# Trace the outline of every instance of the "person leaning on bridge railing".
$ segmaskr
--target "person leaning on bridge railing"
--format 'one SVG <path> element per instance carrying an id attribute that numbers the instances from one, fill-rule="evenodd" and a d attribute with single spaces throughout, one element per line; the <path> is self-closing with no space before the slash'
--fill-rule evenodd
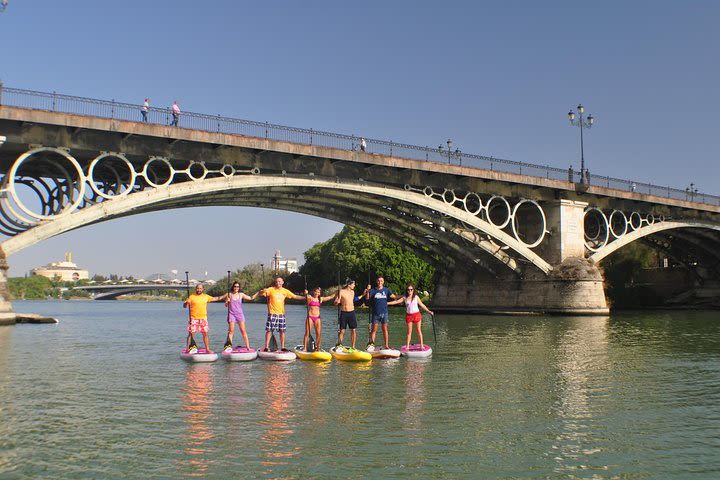
<path id="1" fill-rule="evenodd" d="M 176 100 L 175 100 L 172 106 L 172 114 L 173 120 L 172 118 L 171 126 L 179 127 L 178 126 L 178 124 L 181 111 L 178 105 L 178 101 Z"/>
<path id="2" fill-rule="evenodd" d="M 142 121 L 147 123 L 148 121 L 149 103 L 149 98 L 145 98 L 145 100 L 141 109 Z"/>

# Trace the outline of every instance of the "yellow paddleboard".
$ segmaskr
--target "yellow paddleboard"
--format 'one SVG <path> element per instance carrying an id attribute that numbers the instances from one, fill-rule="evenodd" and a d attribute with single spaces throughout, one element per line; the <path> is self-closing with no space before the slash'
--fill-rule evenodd
<path id="1" fill-rule="evenodd" d="M 313 351 L 309 352 L 305 351 L 301 345 L 295 347 L 294 351 L 298 358 L 302 360 L 315 361 L 329 361 L 332 357 L 330 353 L 324 350 L 318 351 Z"/>
<path id="2" fill-rule="evenodd" d="M 337 351 L 335 347 L 331 349 L 332 355 L 335 359 L 345 361 L 369 361 L 372 359 L 372 355 L 367 352 L 355 349 L 343 347 L 340 351 Z"/>

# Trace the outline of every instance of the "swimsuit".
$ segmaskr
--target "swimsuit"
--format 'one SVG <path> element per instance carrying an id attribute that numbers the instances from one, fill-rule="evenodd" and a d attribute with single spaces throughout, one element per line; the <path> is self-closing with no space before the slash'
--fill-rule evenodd
<path id="1" fill-rule="evenodd" d="M 322 304 L 321 303 L 313 298 L 308 302 L 308 307 L 318 307 Z M 308 314 L 308 318 L 313 322 L 320 320 L 320 315 L 315 316 L 311 315 Z"/>
<path id="2" fill-rule="evenodd" d="M 228 323 L 237 323 L 237 324 L 245 322 L 244 314 L 242 308 L 242 298 L 239 294 L 237 299 L 232 299 L 231 295 L 228 307 Z"/>

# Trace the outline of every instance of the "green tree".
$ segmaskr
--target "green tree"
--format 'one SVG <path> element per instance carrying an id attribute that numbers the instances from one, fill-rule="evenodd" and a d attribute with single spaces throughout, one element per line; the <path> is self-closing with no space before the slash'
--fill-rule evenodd
<path id="1" fill-rule="evenodd" d="M 338 234 L 326 241 L 315 245 L 305 252 L 305 263 L 300 270 L 301 275 L 307 276 L 309 287 L 319 286 L 325 288 L 337 285 L 339 273 L 341 283 L 347 277 L 354 279 L 359 287 L 363 287 L 367 284 L 369 275 L 373 284 L 376 276 L 385 276 L 386 284 L 391 290 L 401 292 L 407 283 L 413 283 L 420 289 L 432 290 L 434 268 L 403 247 L 356 228 L 346 226 Z"/>
<path id="2" fill-rule="evenodd" d="M 33 275 L 28 277 L 17 277 L 8 279 L 8 288 L 13 299 L 43 299 L 52 293 L 53 285 L 52 281 L 48 278 L 38 275 Z"/>

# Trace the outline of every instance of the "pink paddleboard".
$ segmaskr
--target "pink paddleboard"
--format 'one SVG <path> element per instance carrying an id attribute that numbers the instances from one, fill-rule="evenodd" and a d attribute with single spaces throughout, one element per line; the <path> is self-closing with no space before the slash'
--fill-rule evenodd
<path id="1" fill-rule="evenodd" d="M 401 355 L 405 356 L 409 358 L 424 358 L 428 357 L 432 355 L 432 348 L 428 345 L 413 344 L 408 347 L 404 345 L 400 348 Z"/>

